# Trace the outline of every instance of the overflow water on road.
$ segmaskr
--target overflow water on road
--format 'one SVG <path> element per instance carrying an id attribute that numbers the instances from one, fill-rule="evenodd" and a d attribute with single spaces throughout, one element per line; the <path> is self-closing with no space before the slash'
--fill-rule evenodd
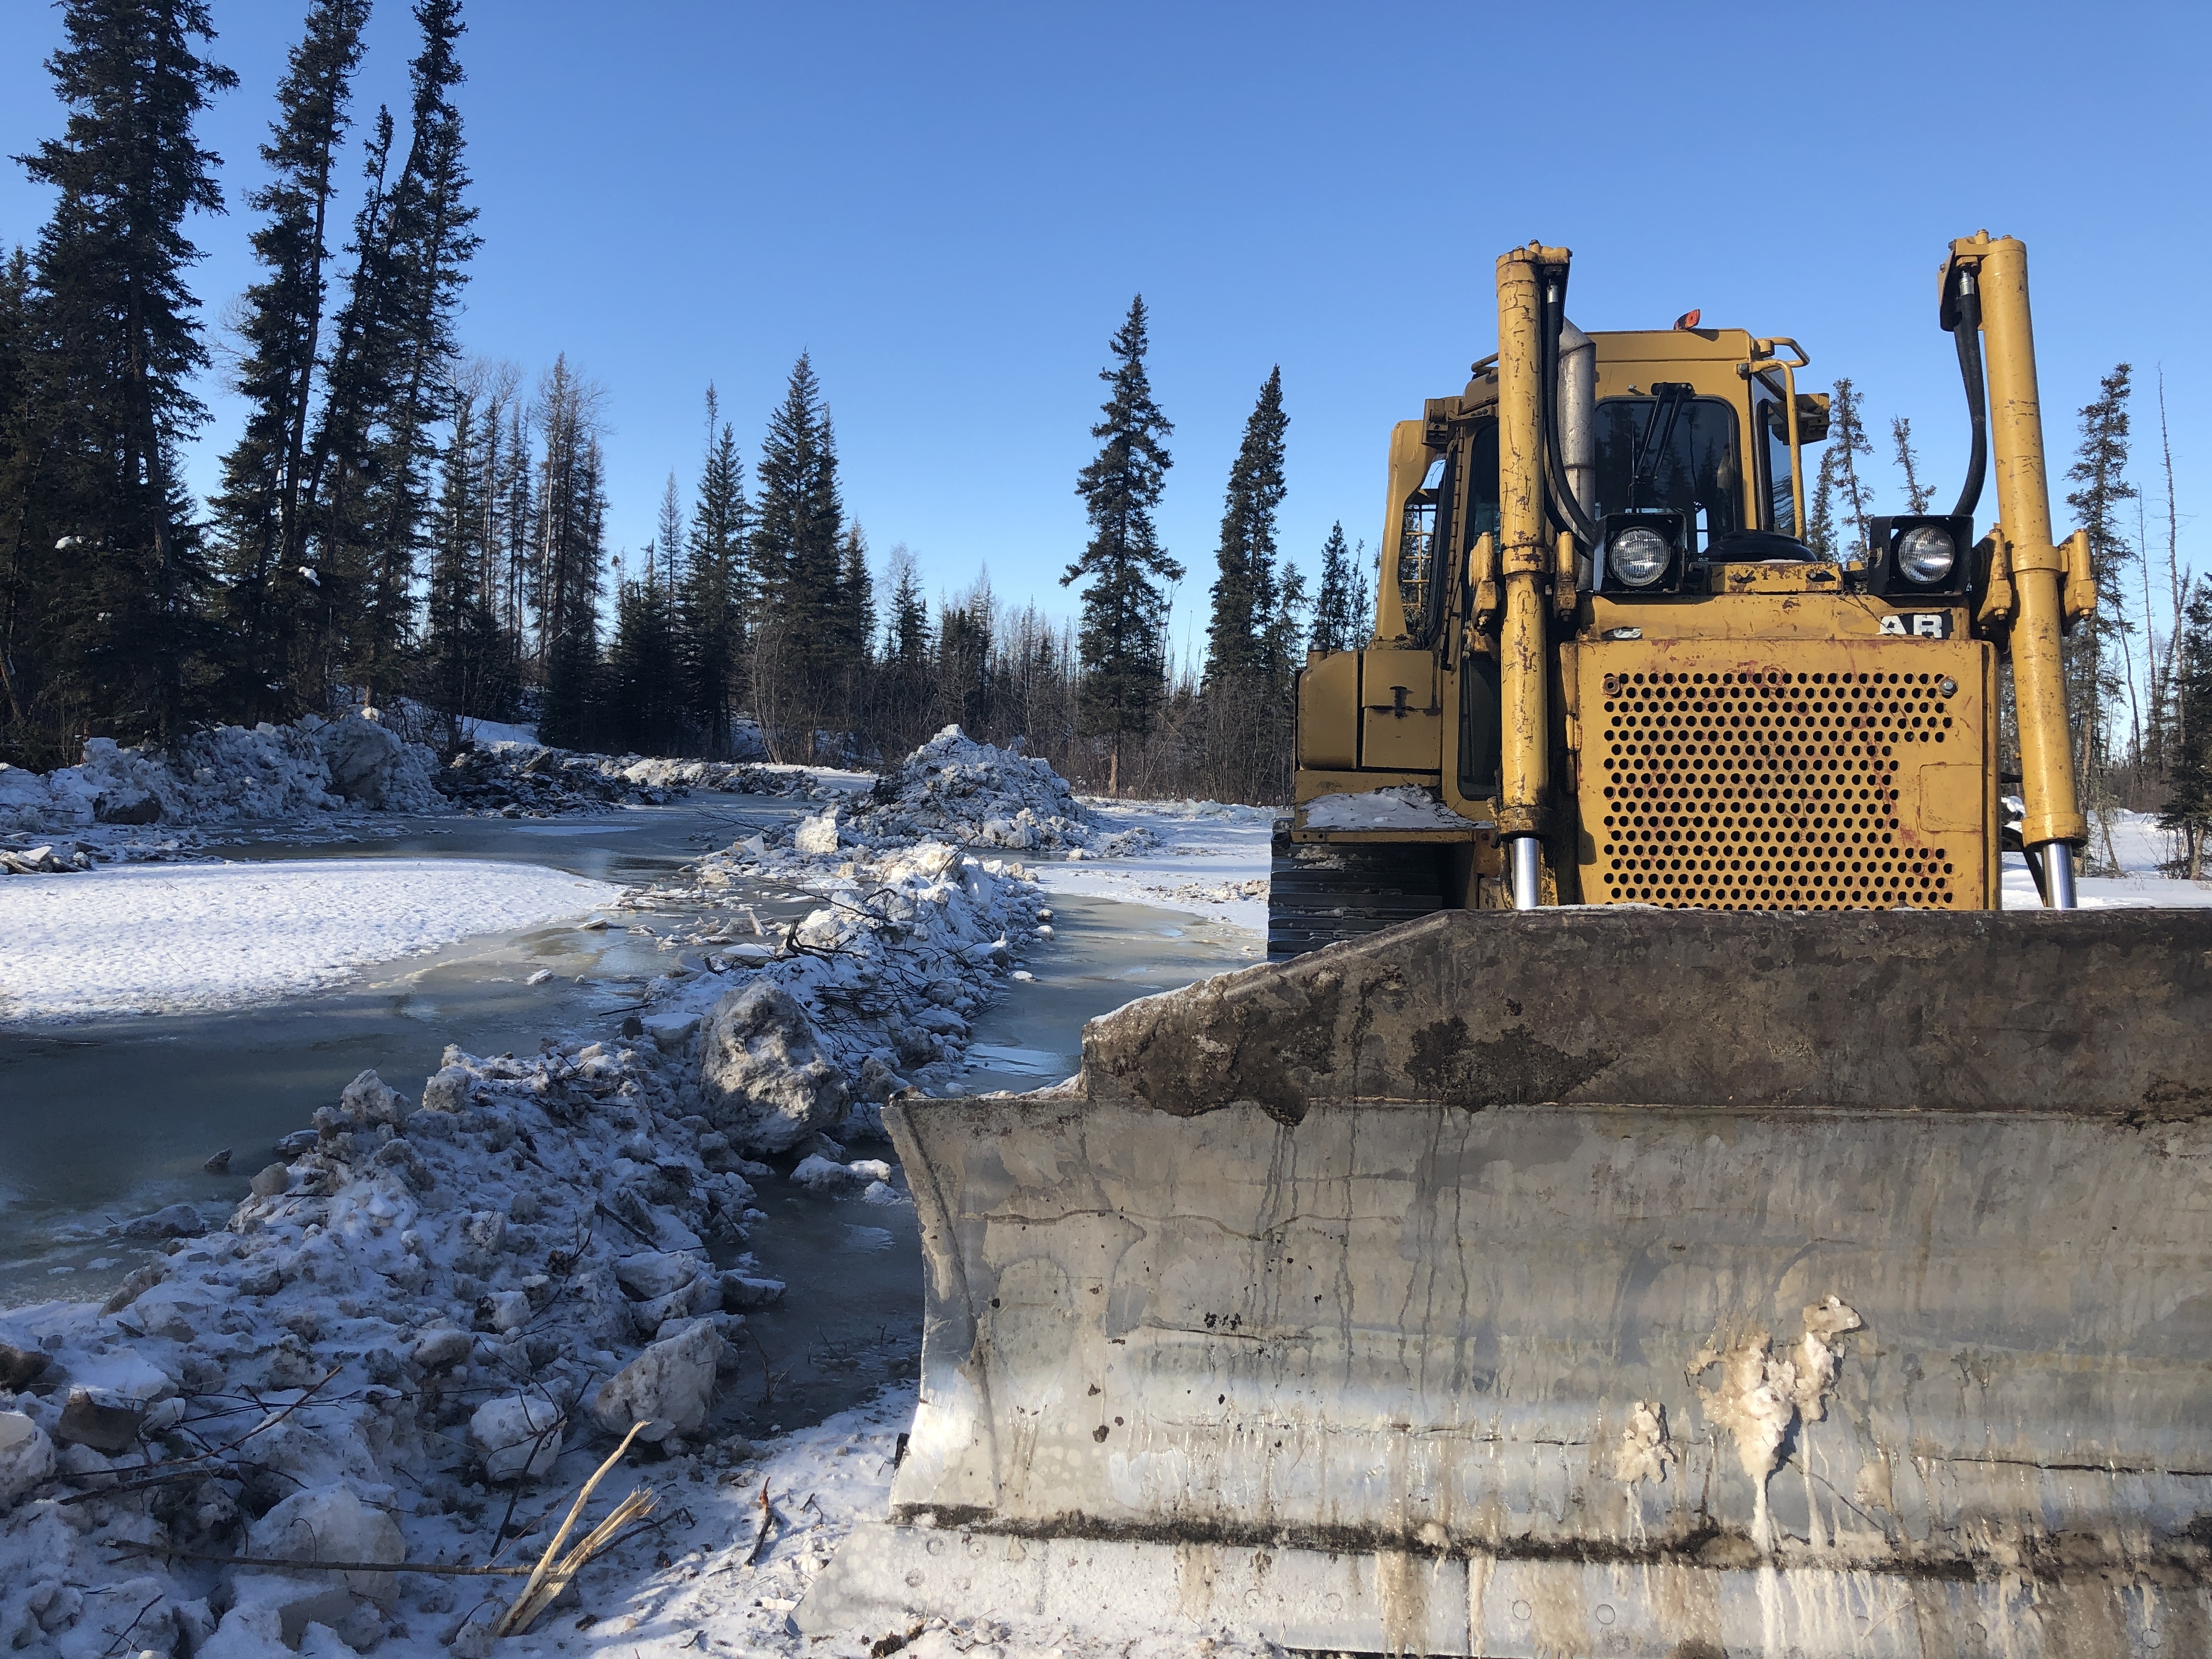
<path id="1" fill-rule="evenodd" d="M 217 1227 L 282 1136 L 298 1130 L 364 1068 L 411 1097 L 451 1042 L 472 1054 L 535 1053 L 545 1043 L 613 1036 L 648 981 L 686 954 L 661 945 L 694 917 L 671 893 L 697 855 L 810 809 L 786 799 L 740 797 L 560 821 L 419 820 L 370 839 L 285 837 L 223 848 L 232 860 L 425 857 L 533 864 L 628 887 L 660 890 L 653 907 L 517 933 L 486 934 L 368 970 L 346 987 L 235 1012 L 137 1016 L 0 1030 L 0 1306 L 101 1295 L 137 1262 L 143 1246 L 112 1236 L 115 1224 L 170 1203 L 191 1202 Z M 920 1342 L 919 1255 L 912 1206 L 863 1205 L 769 1179 L 757 1184 L 769 1221 L 753 1231 L 759 1272 L 793 1285 L 786 1304 L 755 1313 L 730 1406 L 732 1419 L 756 1433 L 813 1421 L 910 1372 Z M 1251 963 L 1253 940 L 1242 931 L 1143 906 L 1056 895 L 1054 938 L 1032 945 L 1000 1000 L 978 1013 L 960 1093 L 1030 1090 L 1074 1073 L 1084 1023 L 1127 1001 Z M 769 929 L 813 910 L 817 898 L 771 883 L 738 895 Z M 210 1172 L 203 1162 L 228 1147 L 229 1169 Z"/>

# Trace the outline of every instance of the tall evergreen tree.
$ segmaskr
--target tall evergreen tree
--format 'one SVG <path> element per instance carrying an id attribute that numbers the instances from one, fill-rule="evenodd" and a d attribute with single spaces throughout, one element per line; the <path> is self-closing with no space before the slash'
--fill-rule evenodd
<path id="1" fill-rule="evenodd" d="M 641 557 L 639 577 L 619 583 L 615 634 L 607 665 L 605 691 L 610 706 L 612 742 L 625 750 L 652 755 L 672 754 L 678 743 L 681 702 L 674 619 L 667 587 L 655 574 L 659 556 L 654 544 L 648 543 Z"/>
<path id="2" fill-rule="evenodd" d="M 886 626 L 884 657 L 889 663 L 901 669 L 920 670 L 927 666 L 929 649 L 927 609 L 913 557 L 902 544 L 893 548 L 889 561 L 894 583 Z"/>
<path id="3" fill-rule="evenodd" d="M 501 503 L 500 528 L 504 538 L 500 574 L 502 589 L 498 607 L 504 631 L 520 646 L 526 629 L 526 607 L 533 580 L 537 517 L 534 485 L 535 471 L 532 447 L 535 422 L 526 398 L 511 397 L 507 408 L 507 434 L 495 489 Z"/>
<path id="4" fill-rule="evenodd" d="M 1262 652 L 1261 672 L 1282 738 L 1289 738 L 1293 710 L 1289 697 L 1294 678 L 1304 661 L 1305 631 L 1303 617 L 1309 606 L 1304 575 L 1286 560 L 1273 577 L 1271 609 L 1260 632 Z"/>
<path id="5" fill-rule="evenodd" d="M 861 526 L 856 521 L 848 526 L 841 550 L 836 598 L 836 626 L 840 671 L 851 675 L 864 672 L 869 665 L 874 622 L 873 580 L 869 568 L 867 544 Z"/>
<path id="6" fill-rule="evenodd" d="M 719 403 L 711 384 L 707 392 L 708 447 L 691 520 L 685 575 L 678 602 L 678 628 L 686 715 L 709 754 L 720 757 L 729 752 L 732 709 L 744 690 L 743 623 L 749 586 L 746 577 L 750 508 L 744 486 L 744 471 L 730 423 L 718 422 Z"/>
<path id="7" fill-rule="evenodd" d="M 1853 539 L 1842 550 L 1845 558 L 1863 560 L 1868 556 L 1868 517 L 1874 494 L 1869 483 L 1859 476 L 1857 459 L 1874 455 L 1872 444 L 1865 431 L 1859 393 L 1850 379 L 1838 377 L 1832 390 L 1830 436 L 1822 466 L 1832 473 L 1831 483 L 1850 526 Z"/>
<path id="8" fill-rule="evenodd" d="M 1276 589 L 1276 514 L 1285 494 L 1285 437 L 1288 419 L 1282 408 L 1280 372 L 1278 365 L 1261 386 L 1227 483 L 1218 554 L 1218 576 L 1212 589 L 1206 675 L 1209 684 L 1267 672 L 1266 633 L 1274 621 L 1279 598 Z"/>
<path id="9" fill-rule="evenodd" d="M 1804 541 L 1823 559 L 1831 562 L 1840 562 L 1836 529 L 1835 504 L 1837 491 L 1837 449 L 1831 447 L 1823 450 L 1808 507 Z"/>
<path id="10" fill-rule="evenodd" d="M 399 280 L 387 231 L 391 197 L 389 167 L 396 129 L 388 108 L 380 106 L 363 156 L 366 185 L 346 249 L 354 256 L 344 301 L 333 321 L 331 346 L 325 366 L 325 394 L 307 450 L 305 487 L 306 556 L 301 574 L 315 588 L 322 615 L 317 625 L 295 642 L 295 674 L 307 684 L 302 693 L 319 703 L 333 696 L 375 573 L 374 519 L 381 458 L 374 428 L 398 356 Z"/>
<path id="11" fill-rule="evenodd" d="M 28 580 L 33 562 L 23 534 L 33 458 L 39 447 L 31 421 L 32 283 L 28 258 L 19 245 L 0 265 L 0 699 L 4 699 L 4 714 L 0 714 L 0 733 L 16 733 L 14 739 L 0 734 L 0 754 L 9 755 L 20 764 L 33 756 L 18 744 L 31 740 L 28 699 L 17 656 L 27 636 L 35 644 L 34 591 Z"/>
<path id="12" fill-rule="evenodd" d="M 451 433 L 444 453 L 427 590 L 422 686 L 425 702 L 444 719 L 443 745 L 450 752 L 460 748 L 469 719 L 498 718 L 506 712 L 512 653 L 485 594 L 485 513 L 490 482 L 484 454 L 499 433 L 496 409 L 480 417 L 478 386 L 467 379 L 452 386 Z"/>
<path id="13" fill-rule="evenodd" d="M 471 228 L 477 212 L 463 198 L 467 185 L 461 118 L 450 96 L 465 77 L 456 52 L 463 25 L 459 0 L 418 0 L 413 12 L 422 35 L 422 46 L 410 64 L 411 118 L 410 150 L 384 220 L 394 354 L 377 410 L 382 439 L 375 548 L 355 665 L 365 690 L 393 678 L 411 629 L 414 580 L 445 383 L 459 349 L 453 327 L 467 264 L 481 241 Z"/>
<path id="14" fill-rule="evenodd" d="M 1311 648 L 1323 653 L 1336 653 L 1357 648 L 1361 641 L 1356 631 L 1352 613 L 1354 574 L 1351 554 L 1340 520 L 1334 523 L 1323 547 L 1312 623 Z"/>
<path id="15" fill-rule="evenodd" d="M 2088 533 L 2092 570 L 2102 594 L 2118 598 L 2124 567 L 2137 556 L 2124 528 L 2124 509 L 2139 493 L 2126 477 L 2130 437 L 2131 366 L 2123 362 L 2100 380 L 2099 398 L 2079 410 L 2082 438 L 2066 477 L 2077 487 L 2065 497 L 2079 526 Z M 2094 806 L 2109 804 L 2112 741 L 2107 703 L 2118 695 L 2129 623 L 2110 602 L 2075 629 L 2065 655 L 2069 710 L 2077 746 L 2077 774 L 2083 795 Z"/>
<path id="16" fill-rule="evenodd" d="M 563 355 L 545 378 L 538 397 L 544 446 L 537 490 L 537 536 L 533 591 L 537 616 L 536 632 L 544 684 L 539 735 L 547 743 L 567 747 L 588 746 L 594 732 L 599 666 L 599 612 L 605 554 L 604 464 L 596 429 L 597 392 L 569 370 Z"/>
<path id="17" fill-rule="evenodd" d="M 784 399 L 771 415 L 757 466 L 752 544 L 754 577 L 759 594 L 753 651 L 753 690 L 758 713 L 774 745 L 797 741 L 809 755 L 823 722 L 842 714 L 844 627 L 839 613 L 843 518 L 832 422 L 808 356 L 803 353 L 793 368 Z"/>
<path id="18" fill-rule="evenodd" d="M 657 582 L 665 595 L 672 600 L 679 583 L 686 528 L 676 476 L 672 471 L 667 476 L 657 518 L 653 547 L 644 573 L 647 580 Z"/>
<path id="19" fill-rule="evenodd" d="M 189 214 L 222 212 L 215 155 L 198 146 L 193 127 L 213 94 L 235 85 L 235 76 L 200 53 L 215 35 L 206 6 L 197 0 L 71 0 L 64 9 L 64 46 L 46 60 L 60 100 L 70 112 L 64 134 L 21 159 L 31 178 L 59 197 L 38 243 L 28 312 L 38 364 L 27 432 L 38 439 L 9 513 L 10 565 L 36 564 L 27 574 L 49 595 L 35 623 L 43 684 L 30 694 L 55 726 L 131 734 L 175 732 L 182 720 L 207 572 L 175 467 L 176 449 L 206 418 L 189 380 L 208 361 L 185 274 L 200 253 L 184 231 Z"/>
<path id="20" fill-rule="evenodd" d="M 783 401 L 770 416 L 757 469 L 758 490 L 752 540 L 757 577 L 763 592 L 763 610 L 787 635 L 803 664 L 823 666 L 836 659 L 834 624 L 841 562 L 842 514 L 831 419 L 808 355 L 802 353 L 791 374 Z"/>
<path id="21" fill-rule="evenodd" d="M 250 407 L 243 433 L 224 459 L 222 490 L 210 505 L 218 533 L 234 673 L 228 703 L 243 718 L 295 715 L 306 708 L 281 660 L 284 641 L 297 633 L 298 614 L 317 592 L 300 574 L 303 546 L 300 514 L 307 426 L 326 291 L 327 221 L 335 186 L 333 173 L 369 7 L 367 0 L 314 0 L 278 91 L 278 116 L 259 154 L 275 176 L 247 198 L 250 209 L 265 216 L 251 241 L 264 275 L 245 293 L 237 389 Z"/>
<path id="22" fill-rule="evenodd" d="M 1892 419 L 1891 428 L 1894 457 L 1905 481 L 1908 512 L 1916 515 L 1927 513 L 1933 498 L 1934 489 L 1922 484 L 1919 478 L 1919 458 L 1912 444 L 1909 417 L 1897 416 Z"/>
<path id="23" fill-rule="evenodd" d="M 1063 586 L 1088 580 L 1082 595 L 1083 714 L 1085 732 L 1110 740 L 1109 791 L 1118 794 L 1124 744 L 1150 732 L 1165 691 L 1165 597 L 1158 583 L 1179 580 L 1184 572 L 1159 543 L 1153 516 L 1171 460 L 1163 440 L 1174 430 L 1154 401 L 1144 362 L 1148 345 L 1146 310 L 1139 294 L 1109 345 L 1115 362 L 1099 374 L 1112 389 L 1091 435 L 1103 441 L 1098 453 L 1079 475 L 1076 491 L 1084 499 L 1092 532 L 1088 546 L 1061 577 Z"/>

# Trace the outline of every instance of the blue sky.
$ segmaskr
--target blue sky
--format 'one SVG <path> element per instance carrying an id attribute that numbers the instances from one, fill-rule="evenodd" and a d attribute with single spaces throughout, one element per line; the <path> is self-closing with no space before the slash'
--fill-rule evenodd
<path id="1" fill-rule="evenodd" d="M 1224 477 L 1260 382 L 1279 362 L 1291 422 L 1283 544 L 1308 570 L 1333 519 L 1373 543 L 1388 425 L 1458 386 L 1494 339 L 1493 258 L 1534 236 L 1576 251 L 1571 312 L 1584 328 L 1660 326 L 1695 306 L 1708 322 L 1796 335 L 1814 356 L 1808 384 L 1852 375 L 1877 420 L 1907 414 L 1945 498 L 1964 463 L 1964 420 L 1949 342 L 1935 326 L 1934 275 L 1948 239 L 1984 226 L 2028 242 L 2053 450 L 2071 447 L 2072 413 L 2117 360 L 2166 374 L 2186 546 L 2212 450 L 2202 78 L 2212 29 L 2203 5 L 1523 6 L 592 4 L 480 0 L 469 9 L 462 94 L 482 235 L 461 329 L 470 351 L 540 370 L 560 351 L 605 386 L 615 543 L 641 544 L 672 468 L 689 491 L 699 463 L 703 386 L 715 381 L 748 457 L 797 352 L 811 350 L 837 420 L 846 499 L 878 552 L 908 544 L 933 592 L 963 586 L 986 564 L 1001 595 L 1072 610 L 1056 577 L 1085 537 L 1073 479 L 1089 455 L 1107 338 L 1139 289 L 1152 309 L 1154 386 L 1176 428 L 1163 531 L 1191 574 L 1177 594 L 1178 634 L 1201 624 Z M 206 123 L 234 212 L 197 227 L 210 324 L 252 278 L 242 205 L 301 1 L 212 0 L 219 58 L 242 77 Z M 0 151 L 19 154 L 59 127 L 41 59 L 59 39 L 59 12 L 32 0 L 0 0 Z M 398 0 L 380 0 L 356 101 L 356 137 L 380 99 L 403 109 L 413 25 Z M 46 204 L 12 166 L 0 174 L 0 242 L 32 240 Z M 218 386 L 192 479 L 204 489 L 240 416 Z M 2150 482 L 2155 411 L 2138 404 L 2139 471 Z"/>

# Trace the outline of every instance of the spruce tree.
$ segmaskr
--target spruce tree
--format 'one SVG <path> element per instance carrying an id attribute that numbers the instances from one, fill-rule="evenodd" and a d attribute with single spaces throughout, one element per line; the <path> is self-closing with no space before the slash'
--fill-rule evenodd
<path id="1" fill-rule="evenodd" d="M 1828 562 L 1840 562 L 1836 535 L 1835 501 L 1837 489 L 1837 450 L 1831 448 L 1823 451 L 1811 496 L 1803 540 L 1817 554 Z"/>
<path id="2" fill-rule="evenodd" d="M 306 548 L 300 575 L 314 587 L 320 615 L 294 644 L 295 674 L 306 701 L 325 705 L 334 698 L 373 578 L 374 501 L 381 458 L 373 432 L 398 354 L 398 274 L 386 232 L 391 193 L 388 171 L 396 129 L 388 108 L 380 106 L 363 156 L 364 190 L 347 247 L 355 258 L 347 282 L 347 297 L 336 315 L 325 372 L 325 393 L 308 447 L 305 488 Z"/>
<path id="3" fill-rule="evenodd" d="M 749 584 L 746 580 L 749 507 L 744 490 L 743 469 L 730 423 L 718 422 L 719 406 L 713 386 L 707 392 L 708 447 L 691 520 L 685 576 L 678 595 L 677 623 L 686 716 L 713 757 L 729 753 L 732 709 L 744 690 L 743 624 Z"/>
<path id="4" fill-rule="evenodd" d="M 1313 617 L 1311 647 L 1316 651 L 1333 653 L 1357 648 L 1359 643 L 1353 617 L 1354 569 L 1340 520 L 1334 523 L 1323 547 Z"/>
<path id="5" fill-rule="evenodd" d="M 427 508 L 428 471 L 435 456 L 434 432 L 447 377 L 459 350 L 453 327 L 467 264 L 481 241 L 470 228 L 477 216 L 463 198 L 467 185 L 461 118 L 449 94 L 465 79 L 455 49 L 462 32 L 459 0 L 417 0 L 414 11 L 423 44 L 410 64 L 411 123 L 408 155 L 385 216 L 393 355 L 376 411 L 381 435 L 374 550 L 354 661 L 367 691 L 393 679 L 411 629 L 416 566 Z"/>
<path id="6" fill-rule="evenodd" d="M 838 701 L 844 631 L 839 612 L 842 519 L 833 426 L 809 356 L 802 353 L 792 371 L 784 398 L 770 416 L 758 464 L 752 536 L 753 576 L 761 597 L 755 631 L 754 670 L 757 710 L 767 727 L 796 727 L 803 747 L 811 755 L 814 733 Z M 771 744 L 789 740 L 772 732 Z"/>
<path id="7" fill-rule="evenodd" d="M 1862 560 L 1868 556 L 1868 510 L 1873 498 L 1870 485 L 1858 475 L 1857 458 L 1873 456 L 1873 446 L 1864 429 L 1859 395 L 1851 380 L 1838 377 L 1832 390 L 1829 446 L 1823 456 L 1823 469 L 1852 529 L 1853 540 L 1843 550 L 1844 557 Z"/>
<path id="8" fill-rule="evenodd" d="M 2203 879 L 2205 840 L 2212 830 L 2212 585 L 2200 579 L 2183 612 L 2184 619 L 2173 657 L 2170 724 L 2166 744 L 2171 793 L 2158 821 L 2162 827 L 2182 836 L 2183 854 L 2179 873 L 2191 881 Z"/>
<path id="9" fill-rule="evenodd" d="M 333 167 L 348 121 L 346 108 L 369 9 L 368 0 L 315 0 L 278 90 L 278 115 L 259 154 L 275 177 L 248 196 L 248 206 L 265 217 L 250 240 L 264 276 L 246 291 L 240 332 L 244 349 L 235 386 L 250 408 L 243 433 L 223 460 L 223 489 L 210 506 L 220 545 L 234 675 L 228 705 L 240 718 L 289 717 L 306 708 L 281 659 L 284 640 L 296 634 L 302 608 L 312 609 L 317 590 L 300 574 L 303 544 L 301 510 L 307 425 L 326 290 L 327 220 L 334 190 Z"/>
<path id="10" fill-rule="evenodd" d="M 2111 741 L 2106 704 L 2118 694 L 2128 623 L 2113 602 L 2122 591 L 2121 571 L 2137 555 L 2124 528 L 2124 507 L 2137 498 L 2137 488 L 2127 480 L 2130 433 L 2131 365 L 2123 362 L 2100 380 L 2099 398 L 2079 410 L 2082 438 L 2066 477 L 2077 487 L 2065 497 L 2080 528 L 2087 532 L 2092 571 L 2106 601 L 2096 614 L 2075 627 L 2065 656 L 2069 718 L 2077 743 L 2077 775 L 2082 794 L 2094 810 L 2110 805 Z"/>
<path id="11" fill-rule="evenodd" d="M 764 610 L 807 661 L 825 661 L 835 653 L 828 636 L 836 606 L 842 519 L 830 418 L 808 356 L 802 353 L 791 373 L 784 399 L 770 416 L 757 472 L 758 487 L 752 541 L 756 578 L 762 590 Z"/>
<path id="12" fill-rule="evenodd" d="M 480 418 L 477 387 L 466 381 L 453 387 L 451 436 L 445 448 L 427 589 L 422 697 L 441 717 L 442 745 L 449 754 L 461 748 L 469 719 L 496 718 L 507 709 L 511 652 L 485 594 L 485 515 L 490 482 L 484 455 L 499 430 L 495 408 Z"/>
<path id="13" fill-rule="evenodd" d="M 836 599 L 836 641 L 840 656 L 839 669 L 848 675 L 859 675 L 869 667 L 874 620 L 873 580 L 869 568 L 867 546 L 863 529 L 856 521 L 848 526 L 841 551 Z"/>
<path id="14" fill-rule="evenodd" d="M 927 610 L 913 557 L 902 544 L 891 550 L 890 566 L 894 584 L 886 627 L 885 659 L 901 669 L 921 670 L 927 666 L 929 651 Z"/>
<path id="15" fill-rule="evenodd" d="M 500 528 L 504 538 L 500 571 L 501 587 L 499 607 L 503 629 L 516 644 L 519 661 L 520 644 L 526 628 L 526 603 L 533 576 L 537 517 L 534 483 L 535 467 L 532 445 L 535 422 L 526 398 L 513 397 L 507 407 L 507 431 L 495 490 L 501 503 Z"/>
<path id="16" fill-rule="evenodd" d="M 1109 792 L 1118 794 L 1123 745 L 1150 732 L 1165 692 L 1165 596 L 1158 584 L 1179 580 L 1184 572 L 1159 543 L 1153 516 L 1171 459 L 1163 441 L 1174 429 L 1154 402 L 1144 362 L 1148 345 L 1146 309 L 1139 294 L 1109 345 L 1115 362 L 1099 374 L 1112 389 L 1091 435 L 1103 441 L 1097 455 L 1079 474 L 1076 491 L 1084 500 L 1093 534 L 1081 556 L 1065 571 L 1062 586 L 1084 580 L 1080 643 L 1085 669 L 1081 696 L 1084 731 L 1110 741 Z"/>
<path id="17" fill-rule="evenodd" d="M 570 371 L 563 355 L 545 378 L 539 396 L 544 447 L 538 484 L 534 584 L 537 638 L 544 687 L 539 736 L 548 744 L 573 748 L 588 747 L 595 732 L 599 678 L 599 611 L 605 555 L 604 463 L 596 430 L 598 392 Z"/>
<path id="18" fill-rule="evenodd" d="M 623 749 L 650 755 L 668 755 L 675 750 L 681 713 L 674 619 L 667 588 L 654 574 L 659 556 L 653 543 L 646 544 L 638 578 L 619 583 L 615 634 L 607 664 L 605 691 L 611 717 L 611 741 Z"/>
<path id="19" fill-rule="evenodd" d="M 1919 459 L 1912 444 L 1909 417 L 1898 416 L 1892 418 L 1891 428 L 1894 457 L 1905 481 L 1908 512 L 1916 515 L 1927 513 L 1933 498 L 1933 489 L 1921 483 L 1918 477 Z"/>
<path id="20" fill-rule="evenodd" d="M 1273 605 L 1260 632 L 1262 652 L 1261 672 L 1284 737 L 1287 738 L 1291 714 L 1289 695 L 1293 678 L 1304 662 L 1305 631 L 1302 618 L 1309 606 L 1304 575 L 1286 561 L 1273 578 Z"/>
<path id="21" fill-rule="evenodd" d="M 22 744 L 36 742 L 28 726 L 29 703 L 18 654 L 26 638 L 35 641 L 34 592 L 28 580 L 31 570 L 24 534 L 32 460 L 38 447 L 31 428 L 32 336 L 30 268 L 27 254 L 19 245 L 0 267 L 0 698 L 4 698 L 4 726 L 0 726 L 0 757 L 21 765 L 35 757 Z"/>
<path id="22" fill-rule="evenodd" d="M 189 214 L 222 212 L 216 155 L 198 145 L 194 125 L 213 94 L 235 85 L 235 76 L 200 53 L 215 37 L 207 7 L 195 0 L 72 0 L 64 8 L 64 45 L 46 63 L 69 116 L 64 134 L 21 159 L 31 178 L 59 198 L 38 243 L 29 312 L 39 367 L 27 428 L 39 447 L 10 533 L 38 565 L 27 574 L 49 594 L 37 624 L 45 712 L 58 727 L 136 736 L 178 731 L 201 632 L 197 615 L 209 578 L 175 465 L 177 447 L 206 419 L 189 381 L 208 361 L 185 273 L 201 255 L 184 231 Z"/>
<path id="23" fill-rule="evenodd" d="M 1217 558 L 1218 575 L 1212 589 L 1206 678 L 1211 685 L 1265 673 L 1267 649 L 1263 637 L 1273 622 L 1278 601 L 1275 572 L 1276 515 L 1285 490 L 1284 471 L 1286 416 L 1282 409 L 1280 371 L 1277 366 L 1261 386 L 1227 483 Z"/>

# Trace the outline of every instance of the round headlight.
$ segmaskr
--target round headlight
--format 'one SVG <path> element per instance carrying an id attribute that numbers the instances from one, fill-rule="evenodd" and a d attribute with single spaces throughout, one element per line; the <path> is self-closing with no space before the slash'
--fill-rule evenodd
<path id="1" fill-rule="evenodd" d="M 1614 537 L 1607 550 L 1608 567 L 1614 577 L 1629 586 L 1644 587 L 1657 580 L 1665 572 L 1672 552 L 1667 539 L 1653 529 L 1638 526 L 1624 530 Z"/>
<path id="2" fill-rule="evenodd" d="M 1898 567 L 1909 580 L 1923 586 L 1941 582 L 1951 574 L 1957 556 L 1952 537 L 1943 529 L 1923 525 L 1905 532 L 1897 545 Z"/>

